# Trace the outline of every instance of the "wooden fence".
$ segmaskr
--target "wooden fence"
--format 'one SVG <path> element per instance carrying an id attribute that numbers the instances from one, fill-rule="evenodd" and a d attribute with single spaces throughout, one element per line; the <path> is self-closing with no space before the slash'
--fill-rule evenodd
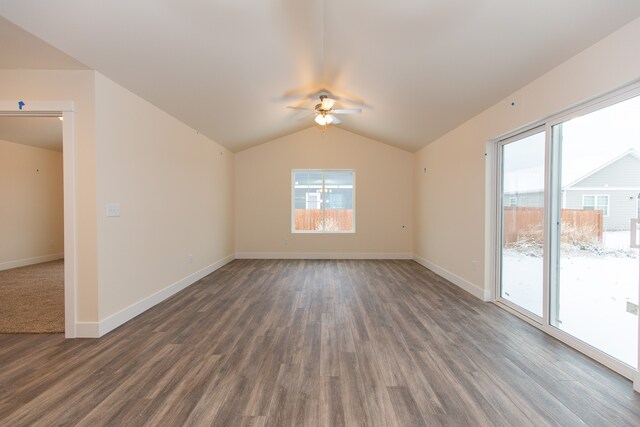
<path id="1" fill-rule="evenodd" d="M 503 218 L 503 244 L 506 245 L 512 244 L 522 239 L 533 240 L 539 239 L 542 244 L 542 235 L 544 216 L 544 212 L 543 208 L 524 207 L 505 207 Z M 576 238 L 591 239 L 595 241 L 602 241 L 603 235 L 603 211 L 598 210 L 561 209 L 562 237 L 566 236 L 567 232 L 571 232 L 571 237 Z"/>
<path id="2" fill-rule="evenodd" d="M 329 231 L 347 231 L 352 229 L 353 211 L 350 209 L 328 209 L 324 211 L 325 229 Z M 295 209 L 295 230 L 322 230 L 323 218 L 323 214 L 321 209 Z"/>

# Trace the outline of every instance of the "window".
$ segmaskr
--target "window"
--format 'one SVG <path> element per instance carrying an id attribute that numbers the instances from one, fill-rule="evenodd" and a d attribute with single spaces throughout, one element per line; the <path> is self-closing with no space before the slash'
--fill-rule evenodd
<path id="1" fill-rule="evenodd" d="M 602 210 L 605 217 L 609 216 L 609 195 L 583 195 L 582 210 Z"/>
<path id="2" fill-rule="evenodd" d="M 347 170 L 292 170 L 292 233 L 334 233 L 355 232 L 354 202 L 355 198 L 355 171 Z"/>
<path id="3" fill-rule="evenodd" d="M 509 206 L 513 207 L 517 205 L 517 197 L 510 197 L 509 202 Z"/>

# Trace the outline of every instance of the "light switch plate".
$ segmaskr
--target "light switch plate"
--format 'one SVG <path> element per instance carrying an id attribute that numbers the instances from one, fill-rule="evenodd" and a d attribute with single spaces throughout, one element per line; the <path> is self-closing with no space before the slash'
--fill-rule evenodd
<path id="1" fill-rule="evenodd" d="M 107 204 L 107 217 L 118 217 L 121 215 L 121 211 L 120 204 L 119 204 L 109 203 L 111 204 Z"/>

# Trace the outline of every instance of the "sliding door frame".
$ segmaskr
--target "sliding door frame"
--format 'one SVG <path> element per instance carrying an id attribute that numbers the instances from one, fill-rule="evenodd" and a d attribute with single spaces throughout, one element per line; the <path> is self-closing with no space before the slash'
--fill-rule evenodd
<path id="1" fill-rule="evenodd" d="M 526 130 L 496 141 L 496 156 L 495 154 L 497 168 L 496 183 L 497 187 L 495 191 L 496 197 L 496 216 L 497 234 L 496 249 L 500 252 L 495 254 L 496 260 L 495 272 L 496 278 L 495 298 L 497 302 L 504 305 L 526 317 L 538 324 L 544 323 L 544 307 L 546 307 L 546 287 L 543 282 L 543 316 L 541 317 L 510 301 L 502 296 L 502 291 L 501 287 L 502 279 L 502 252 L 504 237 L 504 221 L 503 217 L 504 209 L 504 197 L 503 193 L 504 177 L 504 159 L 503 157 L 504 147 L 510 144 L 545 131 L 545 126 L 542 124 L 537 126 L 531 127 Z M 546 222 L 543 226 L 544 231 L 543 254 L 544 263 L 547 258 L 544 254 L 547 247 L 546 240 Z M 545 158 L 544 175 L 546 181 L 547 171 L 546 160 Z M 545 270 L 543 265 L 543 277 L 546 277 Z M 545 154 L 546 152 L 546 146 L 549 141 L 545 141 Z M 548 217 L 544 215 L 545 223 Z"/>
<path id="2" fill-rule="evenodd" d="M 488 287 L 493 290 L 493 302 L 508 311 L 555 338 L 579 351 L 625 377 L 634 381 L 634 388 L 640 392 L 640 365 L 635 369 L 594 347 L 551 325 L 551 318 L 556 314 L 551 312 L 552 306 L 550 302 L 555 302 L 558 275 L 559 233 L 552 233 L 551 227 L 560 227 L 559 208 L 562 202 L 559 181 L 561 158 L 560 144 L 552 144 L 552 135 L 553 127 L 570 120 L 613 105 L 640 95 L 640 82 L 636 81 L 628 86 L 610 93 L 592 98 L 588 101 L 493 139 L 488 144 L 489 157 L 494 160 L 489 163 L 494 180 L 487 180 L 488 190 L 492 195 L 491 222 L 490 229 L 493 237 L 490 266 L 492 273 L 487 276 L 491 282 Z M 501 282 L 502 218 L 503 201 L 502 190 L 502 147 L 508 143 L 540 131 L 545 130 L 545 146 L 544 233 L 543 266 L 544 283 L 543 296 L 543 319 L 524 311 L 501 297 Z"/>

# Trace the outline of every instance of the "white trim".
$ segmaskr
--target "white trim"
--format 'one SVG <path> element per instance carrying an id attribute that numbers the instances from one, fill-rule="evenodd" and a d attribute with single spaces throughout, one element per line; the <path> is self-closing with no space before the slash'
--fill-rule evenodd
<path id="1" fill-rule="evenodd" d="M 64 221 L 65 283 L 64 295 L 65 301 L 65 338 L 72 338 L 76 336 L 75 325 L 78 311 L 76 293 L 77 295 L 77 229 L 76 222 L 77 206 L 76 195 L 77 191 L 76 178 L 76 119 L 72 102 L 63 112 L 63 171 L 64 201 Z"/>
<path id="2" fill-rule="evenodd" d="M 491 297 L 491 292 L 487 289 L 483 289 L 476 286 L 466 280 L 431 262 L 415 254 L 412 259 L 424 267 L 432 271 L 436 274 L 444 278 L 482 301 L 490 301 Z"/>
<path id="3" fill-rule="evenodd" d="M 239 252 L 235 254 L 236 259 L 413 259 L 413 254 L 402 252 L 380 253 L 363 253 L 349 252 L 345 253 L 323 252 L 312 253 L 296 252 Z"/>
<path id="4" fill-rule="evenodd" d="M 487 141 L 485 149 L 485 215 L 485 219 L 484 264 L 484 292 L 487 300 L 495 300 L 496 296 L 497 266 L 493 254 L 497 253 L 497 248 L 500 243 L 500 239 L 497 232 L 497 217 L 499 210 L 494 201 L 498 196 L 497 170 L 499 158 L 498 145 L 491 141 Z"/>
<path id="5" fill-rule="evenodd" d="M 179 292 L 227 264 L 235 259 L 234 255 L 232 254 L 204 268 L 145 298 L 103 319 L 99 322 L 83 322 L 76 324 L 76 332 L 79 337 L 94 338 L 100 337 L 115 329 L 163 301 Z"/>
<path id="6" fill-rule="evenodd" d="M 568 188 L 566 187 L 561 190 L 568 191 L 636 191 L 640 190 L 640 187 L 576 187 Z"/>
<path id="7" fill-rule="evenodd" d="M 76 296 L 77 272 L 77 256 L 76 252 L 77 240 L 76 215 L 76 144 L 75 104 L 71 101 L 60 101 L 0 100 L 0 116 L 63 116 L 63 163 L 64 231 L 64 256 L 65 260 L 64 273 L 64 296 L 65 338 L 76 338 L 77 301 Z"/>
<path id="8" fill-rule="evenodd" d="M 30 258 L 11 261 L 0 263 L 0 271 L 15 268 L 31 265 L 62 259 L 64 258 L 64 253 L 59 253 L 53 254 L 46 255 Z"/>

